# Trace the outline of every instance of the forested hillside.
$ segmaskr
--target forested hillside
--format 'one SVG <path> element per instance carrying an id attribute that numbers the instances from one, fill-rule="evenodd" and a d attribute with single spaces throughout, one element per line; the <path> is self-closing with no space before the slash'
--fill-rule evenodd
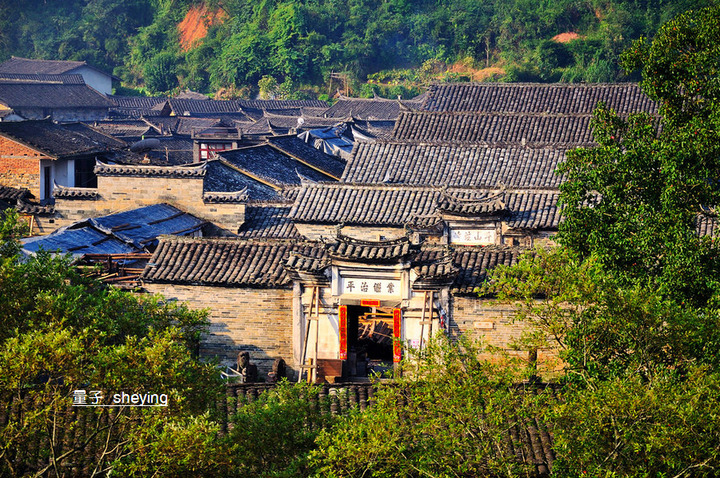
<path id="1" fill-rule="evenodd" d="M 429 80 L 575 81 L 613 81 L 622 79 L 616 58 L 634 39 L 652 34 L 663 22 L 688 9 L 717 3 L 711 0 L 305 0 L 28 0 L 16 4 L 0 3 L 0 61 L 13 55 L 33 58 L 85 60 L 122 78 L 124 86 L 143 89 L 148 93 L 162 93 L 178 88 L 245 96 L 255 93 L 259 89 L 278 96 L 331 93 L 337 88 L 348 88 L 353 94 L 413 94 L 417 86 Z"/>

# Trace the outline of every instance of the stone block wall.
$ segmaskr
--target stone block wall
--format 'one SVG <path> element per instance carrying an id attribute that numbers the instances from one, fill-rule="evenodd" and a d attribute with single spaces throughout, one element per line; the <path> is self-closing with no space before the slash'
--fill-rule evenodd
<path id="1" fill-rule="evenodd" d="M 512 342 L 520 338 L 525 327 L 524 323 L 513 321 L 516 308 L 511 304 L 497 303 L 493 300 L 461 296 L 453 296 L 451 300 L 450 335 L 456 337 L 462 334 L 468 334 L 472 337 L 483 340 L 485 344 L 498 348 L 512 356 L 526 360 L 530 359 L 528 351 L 513 350 L 511 346 Z M 539 350 L 537 354 L 537 363 L 538 369 L 541 374 L 551 373 L 561 367 L 556 350 Z M 492 359 L 492 354 L 488 354 L 488 358 Z"/>
<path id="2" fill-rule="evenodd" d="M 244 221 L 245 213 L 245 205 L 237 202 L 215 203 L 205 202 L 203 198 L 203 176 L 178 177 L 166 176 L 114 176 L 98 175 L 97 198 L 74 197 L 66 198 L 56 198 L 54 223 L 56 228 L 65 226 L 84 219 L 111 214 L 160 203 L 167 203 L 193 215 L 213 223 L 222 229 L 235 234 Z"/>
<path id="3" fill-rule="evenodd" d="M 237 356 L 240 351 L 249 351 L 252 362 L 258 365 L 259 377 L 267 377 L 275 358 L 284 358 L 289 369 L 294 369 L 296 365 L 293 358 L 293 342 L 292 305 L 293 293 L 291 289 L 256 289 L 145 283 L 145 289 L 151 293 L 159 293 L 169 299 L 176 299 L 187 304 L 191 309 L 209 309 L 210 328 L 208 333 L 201 342 L 201 355 L 208 357 L 218 357 L 222 364 L 235 367 Z"/>
<path id="4" fill-rule="evenodd" d="M 361 226 L 346 226 L 342 228 L 342 234 L 349 236 L 356 239 L 369 241 L 392 240 L 406 236 L 405 228 L 397 227 Z M 308 224 L 306 223 L 294 223 L 299 233 L 310 240 L 319 240 L 322 238 L 331 239 L 335 237 L 337 229 L 335 225 Z"/>
<path id="5" fill-rule="evenodd" d="M 184 211 L 209 221 L 233 233 L 237 231 L 244 221 L 245 205 L 236 203 L 206 203 L 203 198 L 203 176 L 182 177 L 166 176 L 120 176 L 98 175 L 98 188 L 101 198 L 100 203 L 106 203 L 100 206 L 115 211 L 120 211 L 160 203 L 168 203 Z"/>

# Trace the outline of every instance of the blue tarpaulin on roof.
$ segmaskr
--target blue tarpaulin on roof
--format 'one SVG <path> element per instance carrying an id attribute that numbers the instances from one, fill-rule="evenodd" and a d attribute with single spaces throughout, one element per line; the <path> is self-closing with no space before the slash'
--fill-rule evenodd
<path id="1" fill-rule="evenodd" d="M 42 249 L 50 252 L 71 253 L 75 255 L 81 255 L 89 253 L 98 254 L 116 254 L 137 252 L 136 248 L 128 245 L 110 235 L 105 234 L 91 227 L 83 227 L 78 229 L 67 229 L 54 232 L 46 236 L 34 237 L 22 240 L 23 250 L 27 253 L 35 253 Z"/>
<path id="2" fill-rule="evenodd" d="M 164 234 L 181 235 L 189 235 L 201 229 L 206 222 L 167 204 L 157 204 L 107 216 L 89 219 L 90 223 L 98 229 L 108 234 L 112 234 L 118 238 L 141 249 L 155 242 L 157 237 Z"/>
<path id="3" fill-rule="evenodd" d="M 74 255 L 93 254 L 115 254 L 141 252 L 157 242 L 157 236 L 165 234 L 180 235 L 190 235 L 200 230 L 206 222 L 167 204 L 157 204 L 116 214 L 95 218 L 80 222 L 54 232 L 49 235 L 30 238 L 23 240 L 23 251 L 28 254 L 33 254 L 42 249 L 53 252 L 70 253 Z"/>
<path id="4" fill-rule="evenodd" d="M 353 146 L 353 142 L 342 134 L 345 133 L 346 125 L 338 126 L 319 129 L 314 129 L 301 133 L 298 137 L 307 143 L 311 144 L 317 149 L 327 154 L 338 156 L 351 153 Z"/>

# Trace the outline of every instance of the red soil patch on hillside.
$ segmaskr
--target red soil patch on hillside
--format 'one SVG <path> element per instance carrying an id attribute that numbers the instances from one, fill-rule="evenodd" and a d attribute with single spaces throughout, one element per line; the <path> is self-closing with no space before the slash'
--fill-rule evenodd
<path id="1" fill-rule="evenodd" d="M 483 81 L 494 75 L 501 76 L 505 74 L 505 69 L 498 67 L 490 67 L 478 69 L 473 68 L 460 61 L 449 66 L 448 71 L 465 75 L 470 77 L 472 81 Z"/>
<path id="2" fill-rule="evenodd" d="M 193 44 L 206 36 L 209 27 L 222 21 L 226 15 L 224 11 L 219 9 L 213 12 L 209 12 L 204 4 L 199 6 L 193 6 L 188 12 L 185 17 L 178 26 L 180 37 L 180 44 L 183 51 L 189 50 Z"/>
<path id="3" fill-rule="evenodd" d="M 567 43 L 574 40 L 579 39 L 584 37 L 575 32 L 566 32 L 557 35 L 552 38 L 552 40 L 558 43 Z"/>

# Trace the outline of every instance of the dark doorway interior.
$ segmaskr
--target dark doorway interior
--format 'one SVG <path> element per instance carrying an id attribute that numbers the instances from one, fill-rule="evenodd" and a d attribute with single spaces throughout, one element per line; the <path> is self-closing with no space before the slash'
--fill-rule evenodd
<path id="1" fill-rule="evenodd" d="M 75 160 L 75 186 L 86 188 L 97 188 L 97 177 L 94 172 L 95 162 L 95 158 L 82 158 Z"/>
<path id="2" fill-rule="evenodd" d="M 348 375 L 352 378 L 362 378 L 374 374 L 382 374 L 393 369 L 393 321 L 391 308 L 353 306 L 349 304 L 348 308 Z"/>
<path id="3" fill-rule="evenodd" d="M 52 168 L 49 166 L 45 166 L 43 169 L 44 180 L 43 189 L 44 202 L 51 202 L 52 188 Z"/>

